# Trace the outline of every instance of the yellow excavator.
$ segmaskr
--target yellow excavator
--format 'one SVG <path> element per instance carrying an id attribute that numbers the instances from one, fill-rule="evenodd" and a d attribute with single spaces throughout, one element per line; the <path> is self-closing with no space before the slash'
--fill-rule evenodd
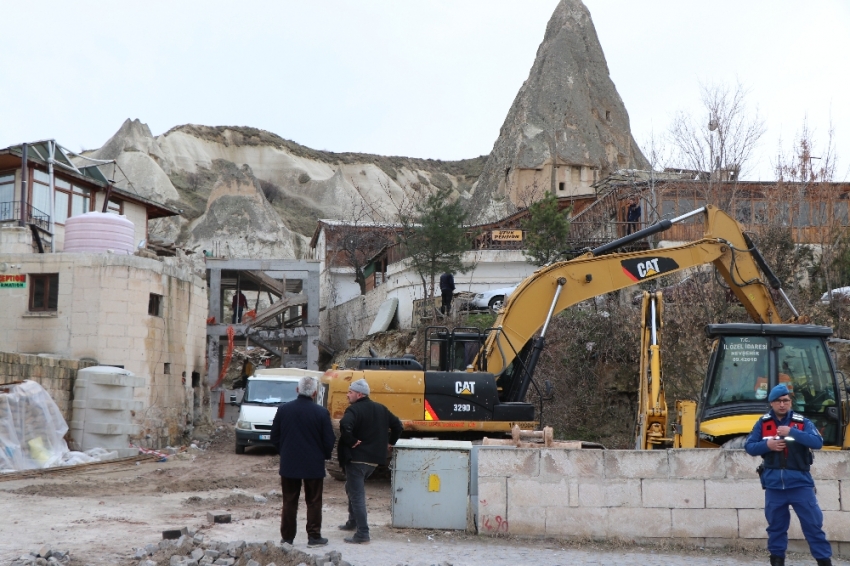
<path id="1" fill-rule="evenodd" d="M 800 317 L 750 238 L 732 217 L 710 205 L 672 219 L 666 220 L 592 250 L 576 258 L 544 266 L 525 279 L 510 296 L 491 330 L 431 328 L 427 329 L 425 358 L 422 363 L 410 356 L 401 358 L 354 358 L 326 372 L 322 379 L 324 402 L 333 419 L 340 419 L 348 403 L 345 395 L 351 382 L 363 378 L 369 382 L 373 398 L 389 407 L 403 422 L 406 434 L 456 438 L 510 431 L 515 424 L 523 428 L 537 427 L 537 407 L 524 401 L 530 386 L 540 389 L 533 379 L 534 370 L 542 350 L 548 325 L 555 314 L 577 303 L 666 275 L 703 265 L 713 265 L 755 322 L 750 325 L 715 325 L 716 348 L 749 350 L 747 344 L 767 345 L 770 353 L 787 346 L 800 356 L 788 362 L 796 366 L 818 363 L 818 378 L 829 384 L 828 391 L 838 402 L 838 379 L 824 343 L 832 329 L 798 324 Z M 715 350 L 700 412 L 693 420 L 693 432 L 684 429 L 675 433 L 682 437 L 679 445 L 718 445 L 742 433 L 744 421 L 748 422 L 745 433 L 768 405 L 760 393 L 780 380 L 775 356 L 747 356 L 768 364 L 753 398 L 714 403 L 715 398 L 726 399 L 725 375 L 717 365 L 733 358 L 719 356 Z M 681 246 L 617 253 L 620 248 L 701 216 L 704 222 L 704 237 Z M 835 406 L 824 414 L 837 432 L 829 439 L 840 447 L 845 440 L 844 428 L 849 416 L 845 406 Z M 782 321 L 768 285 L 784 300 L 792 314 L 788 321 Z M 716 430 L 708 425 L 719 420 L 725 424 Z M 541 400 L 549 394 L 548 386 L 539 392 Z M 739 424 L 727 426 L 731 418 Z"/>

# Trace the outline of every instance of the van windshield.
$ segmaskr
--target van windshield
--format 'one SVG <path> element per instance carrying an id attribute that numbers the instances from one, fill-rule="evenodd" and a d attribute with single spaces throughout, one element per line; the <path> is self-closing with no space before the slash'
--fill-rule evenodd
<path id="1" fill-rule="evenodd" d="M 248 383 L 242 403 L 271 404 L 281 404 L 292 400 L 297 397 L 296 386 L 297 388 L 297 381 L 271 381 L 250 379 Z"/>

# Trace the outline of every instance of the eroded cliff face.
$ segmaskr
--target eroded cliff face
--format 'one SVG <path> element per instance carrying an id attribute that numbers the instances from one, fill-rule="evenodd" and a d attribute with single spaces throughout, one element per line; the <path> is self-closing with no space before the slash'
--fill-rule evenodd
<path id="1" fill-rule="evenodd" d="M 183 210 L 183 216 L 151 221 L 151 238 L 197 251 L 215 249 L 232 256 L 251 257 L 301 258 L 306 254 L 307 245 L 319 218 L 350 219 L 354 211 L 368 211 L 379 220 L 391 220 L 403 201 L 442 187 L 452 188 L 455 198 L 467 194 L 480 173 L 485 157 L 453 162 L 349 153 L 338 154 L 313 150 L 262 130 L 240 127 L 179 126 L 155 138 L 141 121 L 128 119 L 104 146 L 89 155 L 99 159 L 115 159 L 132 183 L 132 187 L 118 174 L 119 185 L 144 197 Z"/>
<path id="2" fill-rule="evenodd" d="M 552 15 L 528 78 L 518 92 L 474 191 L 472 210 L 482 211 L 478 214 L 479 221 L 492 220 L 514 211 L 516 205 L 506 198 L 505 179 L 512 179 L 512 173 L 519 169 L 536 169 L 554 158 L 557 163 L 586 167 L 601 178 L 619 169 L 648 168 L 648 164 L 631 135 L 628 113 L 609 74 L 607 63 L 588 10 L 580 0 L 561 0 Z"/>

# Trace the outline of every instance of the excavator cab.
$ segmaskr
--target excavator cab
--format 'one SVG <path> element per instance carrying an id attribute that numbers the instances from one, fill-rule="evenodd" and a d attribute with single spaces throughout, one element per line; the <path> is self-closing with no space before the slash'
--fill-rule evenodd
<path id="1" fill-rule="evenodd" d="M 791 324 L 711 324 L 706 327 L 707 334 L 714 342 L 707 379 L 704 384 L 698 411 L 698 447 L 720 446 L 748 434 L 759 417 L 771 409 L 767 399 L 770 389 L 783 382 L 793 393 L 793 410 L 811 419 L 824 438 L 824 447 L 842 447 L 846 414 L 842 409 L 838 378 L 826 341 L 832 334 L 832 328 L 822 326 Z"/>
<path id="2" fill-rule="evenodd" d="M 484 343 L 489 332 L 489 329 L 483 332 L 476 327 L 458 327 L 452 330 L 442 326 L 431 326 L 426 329 L 426 350 L 425 369 L 437 371 L 466 371 L 475 359 Z M 486 371 L 486 367 L 481 369 Z"/>

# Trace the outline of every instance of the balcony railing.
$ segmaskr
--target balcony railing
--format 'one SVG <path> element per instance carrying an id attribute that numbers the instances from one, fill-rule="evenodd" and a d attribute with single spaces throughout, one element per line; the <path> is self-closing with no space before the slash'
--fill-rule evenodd
<path id="1" fill-rule="evenodd" d="M 50 223 L 50 219 L 49 215 L 33 207 L 29 204 L 25 204 L 25 215 L 24 220 L 26 224 L 33 224 L 44 231 L 49 233 Z M 21 201 L 6 201 L 0 203 L 0 223 L 18 222 L 21 218 Z"/>

